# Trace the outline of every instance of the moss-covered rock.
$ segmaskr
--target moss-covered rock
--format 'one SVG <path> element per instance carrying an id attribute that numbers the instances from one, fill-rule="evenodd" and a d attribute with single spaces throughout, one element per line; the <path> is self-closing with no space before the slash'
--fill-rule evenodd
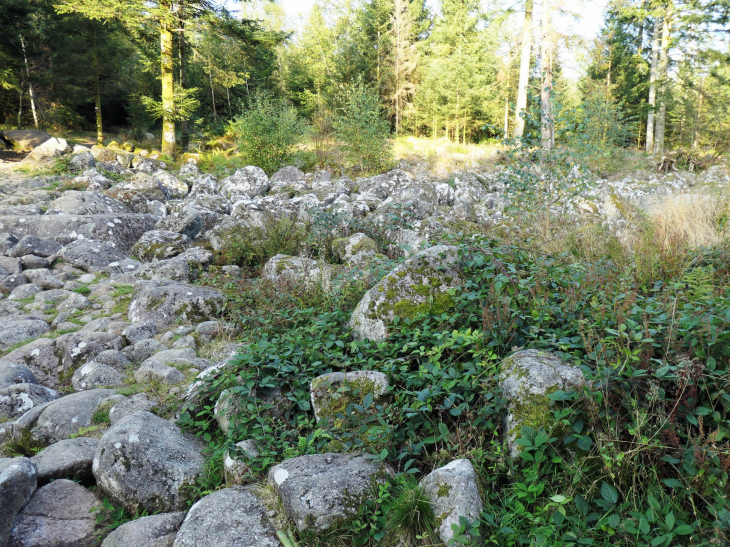
<path id="1" fill-rule="evenodd" d="M 509 402 L 509 408 L 505 417 L 504 430 L 511 457 L 519 456 L 520 448 L 515 441 L 520 436 L 522 426 L 528 426 L 535 430 L 550 429 L 553 415 L 551 411 L 549 395 L 559 390 L 567 390 L 579 388 L 586 383 L 581 370 L 578 366 L 565 364 L 555 354 L 536 350 L 523 350 L 515 353 L 503 360 L 500 375 L 501 386 L 504 396 Z"/>
<path id="2" fill-rule="evenodd" d="M 374 401 L 378 401 L 385 395 L 389 384 L 387 376 L 381 372 L 371 371 L 355 371 L 346 373 L 338 372 L 321 375 L 312 381 L 310 387 L 310 393 L 313 410 L 317 421 L 324 419 L 334 419 L 337 414 L 345 414 L 346 407 L 352 404 L 361 405 L 366 395 L 371 395 Z"/>
<path id="3" fill-rule="evenodd" d="M 413 318 L 422 313 L 440 314 L 448 310 L 456 303 L 450 291 L 461 284 L 462 276 L 457 254 L 457 248 L 453 246 L 438 245 L 420 252 L 397 267 L 366 293 L 352 314 L 350 325 L 356 338 L 361 339 L 382 340 L 387 337 L 389 328 L 397 316 L 402 319 Z"/>
<path id="4" fill-rule="evenodd" d="M 357 233 L 347 237 L 335 239 L 332 243 L 332 249 L 335 255 L 342 261 L 347 261 L 354 256 L 360 254 L 374 254 L 378 252 L 377 244 L 363 233 Z"/>
<path id="5" fill-rule="evenodd" d="M 148 262 L 170 258 L 183 253 L 190 243 L 190 239 L 185 235 L 181 233 L 165 230 L 152 230 L 145 233 L 135 245 L 131 248 L 131 253 L 142 261 Z"/>

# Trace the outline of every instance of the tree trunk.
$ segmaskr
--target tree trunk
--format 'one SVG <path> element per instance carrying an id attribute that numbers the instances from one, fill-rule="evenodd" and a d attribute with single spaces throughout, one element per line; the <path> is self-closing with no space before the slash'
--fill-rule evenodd
<path id="1" fill-rule="evenodd" d="M 92 57 L 94 72 L 94 84 L 95 106 L 95 113 L 97 133 L 97 144 L 102 146 L 104 141 L 103 134 L 102 119 L 99 74 L 98 51 L 96 36 L 96 23 L 92 21 Z"/>
<path id="2" fill-rule="evenodd" d="M 212 73 L 213 67 L 209 60 L 209 79 L 212 98 L 212 102 L 214 117 L 215 122 L 217 123 L 217 113 L 215 100 L 214 87 L 212 77 Z"/>
<path id="3" fill-rule="evenodd" d="M 662 31 L 662 37 L 658 72 L 658 76 L 660 81 L 659 98 L 659 109 L 656 120 L 656 124 L 654 148 L 654 154 L 661 156 L 664 152 L 664 146 L 666 122 L 666 105 L 667 83 L 668 69 L 669 59 L 668 55 L 671 29 L 671 18 L 670 5 L 663 20 Z"/>
<path id="4" fill-rule="evenodd" d="M 697 149 L 699 145 L 700 123 L 702 112 L 704 92 L 704 88 L 705 80 L 704 76 L 703 76 L 699 93 L 699 104 L 695 114 L 693 122 L 692 139 L 692 149 Z"/>
<path id="5" fill-rule="evenodd" d="M 19 102 L 18 115 L 17 117 L 18 121 L 17 125 L 18 129 L 21 129 L 22 114 L 23 90 L 23 80 L 21 76 L 21 80 L 20 85 L 18 89 L 19 93 Z M 22 70 L 21 73 L 22 75 Z"/>
<path id="6" fill-rule="evenodd" d="M 34 122 L 36 128 L 38 128 L 38 121 L 35 103 L 34 99 L 34 95 L 33 88 L 30 77 L 29 65 L 23 36 L 20 36 L 20 41 L 23 53 L 26 72 L 28 80 L 29 94 L 30 101 Z"/>
<path id="7" fill-rule="evenodd" d="M 174 157 L 176 140 L 175 129 L 174 73 L 173 52 L 173 35 L 171 30 L 169 21 L 163 16 L 160 25 L 161 74 L 163 118 L 162 145 L 161 153 L 170 157 Z"/>
<path id="8" fill-rule="evenodd" d="M 185 51 L 186 45 L 185 38 L 184 21 L 180 21 L 179 40 L 178 46 L 179 64 L 179 83 L 180 89 L 184 89 L 185 81 L 185 72 L 186 68 L 185 59 Z M 190 136 L 188 120 L 185 119 L 181 121 L 181 148 L 183 152 L 186 152 L 188 147 Z"/>
<path id="9" fill-rule="evenodd" d="M 541 94 L 541 143 L 543 148 L 548 151 L 551 150 L 554 144 L 554 134 L 551 108 L 552 78 L 552 55 L 551 32 L 550 22 L 551 10 L 550 0 L 543 0 L 541 54 L 541 67 L 542 71 Z"/>
<path id="10" fill-rule="evenodd" d="M 531 61 L 532 32 L 533 0 L 526 0 L 525 7 L 525 17 L 522 36 L 520 70 L 517 100 L 515 112 L 515 128 L 514 135 L 518 138 L 522 137 L 524 132 L 525 121 L 523 117 L 527 102 L 527 91 Z"/>
<path id="11" fill-rule="evenodd" d="M 649 111 L 647 117 L 646 146 L 645 151 L 652 154 L 654 146 L 654 110 L 656 103 L 656 84 L 658 60 L 660 18 L 655 15 L 654 27 L 652 37 L 651 63 L 650 74 L 650 82 L 648 103 L 649 105 Z"/>

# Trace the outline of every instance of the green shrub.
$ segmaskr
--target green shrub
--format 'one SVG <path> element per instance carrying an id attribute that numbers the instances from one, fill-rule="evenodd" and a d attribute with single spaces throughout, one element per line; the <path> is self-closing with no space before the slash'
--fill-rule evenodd
<path id="1" fill-rule="evenodd" d="M 381 109 L 378 94 L 361 82 L 347 85 L 339 99 L 341 104 L 337 111 L 334 123 L 335 132 L 338 139 L 344 143 L 350 163 L 361 167 L 364 171 L 373 172 L 381 171 L 388 168 L 393 161 L 393 146 L 389 140 L 390 134 L 390 126 Z"/>
<path id="2" fill-rule="evenodd" d="M 278 99 L 267 93 L 262 92 L 254 96 L 248 108 L 232 123 L 232 129 L 238 138 L 239 150 L 249 164 L 259 166 L 270 175 L 281 167 L 291 163 L 296 146 L 304 132 L 306 126 L 294 108 L 284 99 Z"/>

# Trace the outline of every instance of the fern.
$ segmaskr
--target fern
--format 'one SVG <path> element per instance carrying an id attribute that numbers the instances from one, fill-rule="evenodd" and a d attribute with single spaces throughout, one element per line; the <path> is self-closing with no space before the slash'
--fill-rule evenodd
<path id="1" fill-rule="evenodd" d="M 695 298 L 700 298 L 711 295 L 714 290 L 714 281 L 715 269 L 711 266 L 695 267 L 683 276 L 682 281 L 686 288 L 689 295 Z"/>

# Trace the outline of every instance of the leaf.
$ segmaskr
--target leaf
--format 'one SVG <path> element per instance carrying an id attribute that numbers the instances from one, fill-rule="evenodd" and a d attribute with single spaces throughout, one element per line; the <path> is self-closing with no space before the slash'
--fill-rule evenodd
<path id="1" fill-rule="evenodd" d="M 592 446 L 592 442 L 591 438 L 587 437 L 580 437 L 577 442 L 577 445 L 579 449 L 586 451 L 586 452 L 590 450 Z"/>
<path id="2" fill-rule="evenodd" d="M 604 500 L 610 503 L 615 505 L 618 501 L 618 492 L 616 488 L 609 484 L 604 481 L 601 487 L 601 495 Z"/>
<path id="3" fill-rule="evenodd" d="M 648 522 L 645 518 L 641 518 L 639 522 L 639 529 L 642 533 L 646 535 L 650 532 L 651 528 Z"/>
<path id="4" fill-rule="evenodd" d="M 607 518 L 609 524 L 613 529 L 617 528 L 620 522 L 620 518 L 619 515 L 613 514 Z"/>
<path id="5" fill-rule="evenodd" d="M 373 397 L 372 393 L 368 393 L 364 396 L 362 406 L 366 409 L 370 407 L 372 405 L 373 401 Z"/>
<path id="6" fill-rule="evenodd" d="M 673 529 L 676 522 L 676 518 L 672 510 L 671 512 L 670 510 L 669 514 L 666 515 L 665 520 L 666 526 L 668 531 L 670 531 Z"/>
<path id="7" fill-rule="evenodd" d="M 683 524 L 681 525 L 676 527 L 673 531 L 676 535 L 686 535 L 690 534 L 694 531 L 692 527 L 693 526 L 691 526 L 687 524 Z"/>
<path id="8" fill-rule="evenodd" d="M 563 503 L 570 500 L 568 499 L 571 499 L 563 495 L 555 495 L 550 497 L 550 499 L 554 502 L 559 503 Z"/>
<path id="9" fill-rule="evenodd" d="M 663 481 L 665 485 L 671 488 L 683 488 L 683 485 L 679 480 L 675 479 L 665 479 Z"/>

